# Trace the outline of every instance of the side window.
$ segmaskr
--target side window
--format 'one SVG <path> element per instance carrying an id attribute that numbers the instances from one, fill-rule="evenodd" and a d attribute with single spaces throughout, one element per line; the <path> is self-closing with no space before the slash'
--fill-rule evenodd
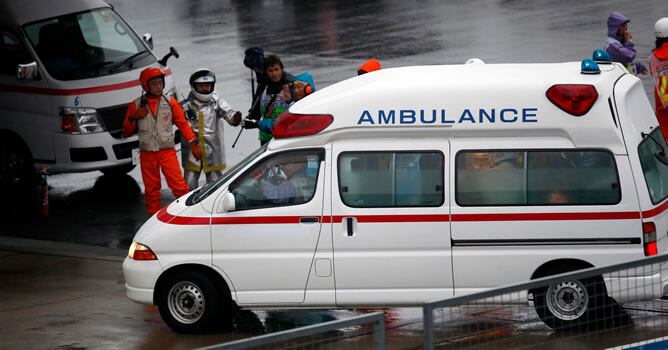
<path id="1" fill-rule="evenodd" d="M 338 161 L 339 190 L 343 203 L 350 207 L 429 207 L 442 205 L 444 201 L 444 155 L 440 152 L 430 151 L 418 152 L 347 152 L 340 155 Z"/>
<path id="2" fill-rule="evenodd" d="M 230 185 L 230 191 L 234 194 L 236 211 L 243 210 L 265 208 L 303 204 L 310 201 L 315 193 L 320 164 L 324 159 L 324 150 L 301 150 L 281 153 L 268 157 L 249 170 Z"/>
<path id="3" fill-rule="evenodd" d="M 621 195 L 616 167 L 613 156 L 608 152 L 592 150 L 582 151 L 563 150 L 559 151 L 470 152 L 461 152 L 457 155 L 456 166 L 456 202 L 462 206 L 529 205 L 594 205 L 615 204 L 620 201 Z"/>
<path id="4" fill-rule="evenodd" d="M 29 63 L 33 60 L 17 36 L 12 32 L 5 30 L 0 30 L 0 74 L 7 75 L 16 76 L 17 72 L 17 65 Z"/>
<path id="5" fill-rule="evenodd" d="M 665 139 L 659 128 L 657 128 L 639 144 L 638 150 L 641 166 L 652 202 L 656 204 L 664 199 L 668 196 L 668 167 L 662 163 L 656 158 L 655 154 L 664 150 L 668 149 Z"/>

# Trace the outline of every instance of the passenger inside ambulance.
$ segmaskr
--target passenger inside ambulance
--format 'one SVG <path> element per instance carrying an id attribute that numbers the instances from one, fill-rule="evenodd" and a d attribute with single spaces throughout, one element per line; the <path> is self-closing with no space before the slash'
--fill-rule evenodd
<path id="1" fill-rule="evenodd" d="M 270 157 L 253 168 L 230 185 L 230 190 L 235 196 L 235 210 L 253 209 L 287 205 L 295 205 L 308 202 L 314 195 L 321 158 L 310 151 L 298 151 Z"/>
<path id="2" fill-rule="evenodd" d="M 460 206 L 531 205 L 582 205 L 615 204 L 621 199 L 614 161 L 610 153 L 602 151 L 538 151 L 507 152 L 489 152 L 495 154 L 493 158 L 512 157 L 511 167 L 506 166 L 480 167 L 474 161 L 480 162 L 481 157 L 474 154 L 483 152 L 460 152 L 457 157 L 456 182 L 456 201 Z"/>

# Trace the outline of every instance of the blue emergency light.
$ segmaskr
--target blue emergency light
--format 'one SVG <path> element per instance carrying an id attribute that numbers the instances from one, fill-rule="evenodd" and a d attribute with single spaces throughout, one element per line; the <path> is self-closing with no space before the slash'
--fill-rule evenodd
<path id="1" fill-rule="evenodd" d="M 596 63 L 601 64 L 611 64 L 611 59 L 608 53 L 605 51 L 601 49 L 595 49 L 592 55 L 592 58 Z"/>
<path id="2" fill-rule="evenodd" d="M 594 60 L 590 59 L 583 59 L 581 63 L 581 74 L 600 74 L 600 69 L 598 65 Z"/>

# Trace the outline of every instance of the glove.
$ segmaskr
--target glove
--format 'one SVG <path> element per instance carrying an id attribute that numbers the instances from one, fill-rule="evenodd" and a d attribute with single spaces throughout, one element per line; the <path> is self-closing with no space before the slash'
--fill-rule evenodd
<path id="1" fill-rule="evenodd" d="M 190 143 L 190 148 L 192 153 L 196 160 L 197 159 L 198 160 L 202 158 L 202 152 L 198 145 L 197 140 L 195 140 Z"/>
<path id="2" fill-rule="evenodd" d="M 189 108 L 187 109 L 186 110 L 186 115 L 189 120 L 197 120 L 197 114 L 194 109 Z"/>
<path id="3" fill-rule="evenodd" d="M 241 122 L 242 118 L 242 116 L 241 112 L 237 111 L 232 117 L 231 122 L 230 120 L 230 125 L 234 126 L 238 126 Z"/>
<path id="4" fill-rule="evenodd" d="M 241 124 L 244 129 L 253 129 L 258 128 L 258 121 L 248 118 L 244 118 Z"/>
<path id="5" fill-rule="evenodd" d="M 129 120 L 132 122 L 145 118 L 148 114 L 148 109 L 147 105 L 136 110 L 133 114 L 129 116 Z"/>
<path id="6" fill-rule="evenodd" d="M 640 63 L 635 63 L 635 68 L 637 76 L 638 75 L 643 74 L 647 74 L 648 72 L 647 68 L 642 64 Z"/>

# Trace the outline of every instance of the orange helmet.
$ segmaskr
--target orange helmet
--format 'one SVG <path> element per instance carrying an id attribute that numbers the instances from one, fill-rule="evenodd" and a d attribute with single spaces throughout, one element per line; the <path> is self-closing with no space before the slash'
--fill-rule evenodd
<path id="1" fill-rule="evenodd" d="M 375 58 L 371 58 L 358 68 L 358 75 L 364 74 L 367 73 L 381 69 L 381 65 L 379 61 Z"/>
<path id="2" fill-rule="evenodd" d="M 160 77 L 163 78 L 163 83 L 165 74 L 160 68 L 152 67 L 150 67 L 145 69 L 140 73 L 140 78 L 139 78 L 141 85 L 144 90 L 144 91 L 149 92 L 148 81 L 154 78 Z"/>

